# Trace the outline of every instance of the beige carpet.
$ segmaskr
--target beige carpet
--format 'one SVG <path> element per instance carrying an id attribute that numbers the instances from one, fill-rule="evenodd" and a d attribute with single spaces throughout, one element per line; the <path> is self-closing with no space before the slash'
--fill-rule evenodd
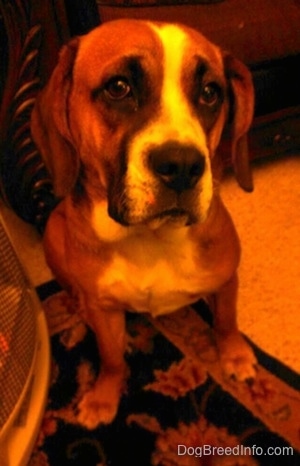
<path id="1" fill-rule="evenodd" d="M 300 373 L 300 315 L 299 311 L 300 301 L 300 156 L 289 156 L 267 163 L 256 164 L 253 171 L 254 175 L 255 190 L 252 194 L 243 193 L 230 175 L 224 182 L 222 192 L 223 199 L 233 218 L 241 239 L 243 252 L 242 261 L 240 268 L 239 323 L 242 330 L 259 346 Z"/>
<path id="2" fill-rule="evenodd" d="M 232 176 L 228 176 L 224 182 L 222 190 L 222 196 L 233 217 L 242 242 L 243 254 L 240 271 L 239 321 L 241 330 L 263 349 L 300 373 L 300 356 L 299 352 L 300 330 L 300 318 L 298 310 L 300 303 L 300 157 L 290 157 L 254 166 L 255 191 L 251 194 L 244 193 L 237 185 Z M 30 226 L 26 225 L 5 208 L 0 206 L 0 210 L 4 216 L 19 255 L 26 267 L 33 283 L 37 285 L 51 279 L 51 274 L 44 262 L 40 238 Z"/>

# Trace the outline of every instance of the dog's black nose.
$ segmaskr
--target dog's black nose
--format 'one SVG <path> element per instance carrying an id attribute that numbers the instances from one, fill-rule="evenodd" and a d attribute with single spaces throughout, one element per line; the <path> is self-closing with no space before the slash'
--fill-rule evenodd
<path id="1" fill-rule="evenodd" d="M 170 141 L 163 144 L 158 147 L 152 148 L 149 155 L 150 164 L 153 171 L 167 187 L 179 193 L 183 191 L 194 187 L 203 173 L 205 168 L 205 159 L 198 149 L 192 146 Z"/>

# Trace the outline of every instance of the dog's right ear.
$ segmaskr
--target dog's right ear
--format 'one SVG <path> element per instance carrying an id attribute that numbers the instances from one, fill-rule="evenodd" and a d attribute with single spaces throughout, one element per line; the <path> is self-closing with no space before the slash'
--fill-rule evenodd
<path id="1" fill-rule="evenodd" d="M 254 110 L 254 89 L 251 74 L 247 67 L 241 62 L 228 53 L 224 52 L 224 62 L 225 70 L 229 85 L 230 105 L 230 119 L 232 146 L 232 161 L 236 177 L 239 184 L 245 191 L 251 192 L 253 189 L 253 183 L 248 151 L 247 134 L 252 121 Z"/>
<path id="2" fill-rule="evenodd" d="M 72 138 L 69 130 L 68 117 L 68 103 L 71 85 L 72 85 L 72 75 L 73 67 L 78 48 L 79 39 L 75 38 L 61 49 L 58 62 L 52 74 L 48 83 L 38 96 L 32 113 L 31 122 L 31 130 L 33 139 L 39 150 L 52 179 L 54 192 L 57 197 L 61 198 L 70 192 L 76 181 L 79 169 L 79 159 L 75 148 L 72 143 Z"/>

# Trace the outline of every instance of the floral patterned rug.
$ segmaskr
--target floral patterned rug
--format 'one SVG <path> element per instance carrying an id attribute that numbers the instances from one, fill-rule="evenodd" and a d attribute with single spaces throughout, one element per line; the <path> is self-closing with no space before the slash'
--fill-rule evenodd
<path id="1" fill-rule="evenodd" d="M 127 313 L 128 345 L 126 359 L 131 370 L 126 391 L 123 395 L 117 417 L 112 424 L 88 431 L 77 422 L 76 403 L 94 380 L 100 365 L 94 336 L 76 314 L 76 304 L 64 291 L 58 291 L 54 283 L 38 289 L 42 299 L 50 292 L 50 296 L 44 299 L 44 307 L 51 337 L 52 351 L 52 364 L 51 383 L 47 407 L 36 446 L 28 466 L 215 466 L 300 465 L 300 377 L 258 349 L 254 348 L 260 364 L 257 377 L 253 385 L 241 384 L 224 380 L 220 371 L 211 332 L 209 308 L 201 301 L 192 309 L 155 319 L 145 315 Z"/>

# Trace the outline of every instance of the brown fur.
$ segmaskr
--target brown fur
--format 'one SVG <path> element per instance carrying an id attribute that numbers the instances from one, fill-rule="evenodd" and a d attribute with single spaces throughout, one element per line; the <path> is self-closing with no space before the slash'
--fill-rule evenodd
<path id="1" fill-rule="evenodd" d="M 213 173 L 213 191 L 200 179 L 195 188 L 176 194 L 156 178 L 149 167 L 151 150 L 151 124 L 159 124 L 165 130 L 160 102 L 163 85 L 163 47 L 149 22 L 117 21 L 100 27 L 84 38 L 75 39 L 62 50 L 58 64 L 47 86 L 38 99 L 32 117 L 32 133 L 52 177 L 55 192 L 61 201 L 50 217 L 44 239 L 47 260 L 59 280 L 78 300 L 82 317 L 95 332 L 101 358 L 101 371 L 94 386 L 79 403 L 79 420 L 89 428 L 110 422 L 115 416 L 127 371 L 123 356 L 125 348 L 125 309 L 150 312 L 153 316 L 187 306 L 204 296 L 213 296 L 216 340 L 224 373 L 241 381 L 254 377 L 255 357 L 238 332 L 236 320 L 237 269 L 240 255 L 239 241 L 232 222 L 218 195 L 219 171 L 214 156 L 226 118 L 232 132 L 232 158 L 238 181 L 245 190 L 252 190 L 252 182 L 245 140 L 253 114 L 253 88 L 249 71 L 237 60 L 217 48 L 197 32 L 181 27 L 189 39 L 184 58 L 189 62 L 182 92 L 189 112 L 187 116 L 204 139 L 196 148 L 205 155 L 205 178 L 210 181 L 210 169 Z M 194 69 L 195 55 L 200 62 L 203 54 L 203 72 L 220 82 L 224 95 L 212 111 L 210 105 L 194 103 L 195 80 L 199 78 Z M 144 187 L 140 192 L 145 199 L 133 216 L 131 210 L 136 208 L 132 195 L 139 191 L 128 177 L 130 163 L 140 163 L 131 146 L 144 138 L 145 142 L 140 155 L 142 171 L 137 174 L 136 184 L 145 173 Z M 135 95 L 115 101 L 107 93 L 105 84 L 110 76 L 127 76 Z M 208 208 L 201 206 L 201 198 L 212 195 Z M 166 215 L 169 202 L 172 212 Z M 178 146 L 182 137 L 178 132 Z"/>

